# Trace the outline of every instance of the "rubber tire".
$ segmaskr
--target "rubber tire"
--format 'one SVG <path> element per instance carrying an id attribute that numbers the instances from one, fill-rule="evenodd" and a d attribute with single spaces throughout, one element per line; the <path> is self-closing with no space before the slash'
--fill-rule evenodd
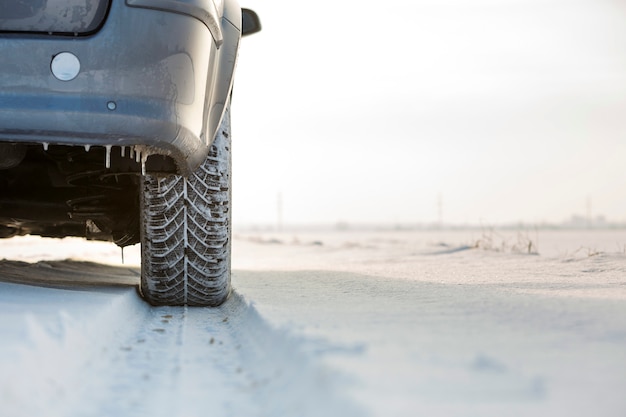
<path id="1" fill-rule="evenodd" d="M 224 302 L 230 294 L 231 244 L 231 162 L 230 113 L 227 108 L 220 127 L 205 162 L 188 178 L 177 175 L 162 177 L 143 175 L 141 198 L 141 243 L 142 247 L 141 294 L 152 305 L 218 306 Z"/>

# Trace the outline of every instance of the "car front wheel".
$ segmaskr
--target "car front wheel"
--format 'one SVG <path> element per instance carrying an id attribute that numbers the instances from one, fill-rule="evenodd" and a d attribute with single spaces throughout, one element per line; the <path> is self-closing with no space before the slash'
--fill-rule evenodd
<path id="1" fill-rule="evenodd" d="M 206 161 L 188 178 L 177 175 L 162 176 L 148 175 L 143 176 L 141 187 L 141 243 L 142 249 L 141 294 L 152 305 L 176 305 L 217 306 L 225 301 L 230 292 L 231 222 L 231 166 L 230 113 L 227 109 Z"/>

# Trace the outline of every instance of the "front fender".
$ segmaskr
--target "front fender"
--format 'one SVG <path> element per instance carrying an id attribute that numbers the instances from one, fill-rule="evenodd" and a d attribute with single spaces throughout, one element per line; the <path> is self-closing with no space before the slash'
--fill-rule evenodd
<path id="1" fill-rule="evenodd" d="M 210 145 L 215 137 L 231 95 L 238 52 L 239 44 L 241 37 L 241 9 L 236 0 L 217 0 L 217 7 L 220 8 L 223 14 L 221 25 L 223 36 L 223 42 L 218 51 L 218 63 L 215 67 L 215 74 L 214 83 L 207 83 L 211 90 L 207 90 L 207 97 L 210 97 L 210 103 L 207 107 L 205 137 L 207 145 Z"/>

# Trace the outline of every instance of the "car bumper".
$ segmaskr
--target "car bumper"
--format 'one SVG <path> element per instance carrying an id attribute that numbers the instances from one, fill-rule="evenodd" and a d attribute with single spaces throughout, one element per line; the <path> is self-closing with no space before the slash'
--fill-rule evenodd
<path id="1" fill-rule="evenodd" d="M 0 35 L 0 113 L 0 141 L 100 146 L 139 146 L 153 153 L 168 155 L 175 159 L 182 173 L 187 173 L 204 160 L 212 136 L 208 138 L 206 122 L 209 118 L 212 70 L 218 58 L 218 51 L 211 33 L 204 23 L 190 16 L 162 11 L 131 7 L 120 1 L 113 1 L 105 25 L 94 35 L 83 37 L 7 34 Z M 58 80 L 51 70 L 52 58 L 62 52 L 70 52 L 80 60 L 80 71 L 74 79 L 67 81 Z"/>

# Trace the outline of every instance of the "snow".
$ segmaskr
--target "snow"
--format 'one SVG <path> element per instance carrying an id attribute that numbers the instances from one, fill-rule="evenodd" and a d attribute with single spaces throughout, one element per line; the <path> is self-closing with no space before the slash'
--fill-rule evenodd
<path id="1" fill-rule="evenodd" d="M 623 416 L 626 412 L 626 235 L 621 231 L 539 231 L 525 233 L 493 231 L 236 233 L 233 241 L 233 296 L 220 308 L 153 308 L 141 301 L 135 290 L 139 275 L 139 247 L 126 248 L 124 266 L 117 247 L 74 239 L 50 240 L 29 237 L 0 241 L 4 259 L 0 269 L 0 416 L 208 415 L 225 416 L 589 416 Z"/>

